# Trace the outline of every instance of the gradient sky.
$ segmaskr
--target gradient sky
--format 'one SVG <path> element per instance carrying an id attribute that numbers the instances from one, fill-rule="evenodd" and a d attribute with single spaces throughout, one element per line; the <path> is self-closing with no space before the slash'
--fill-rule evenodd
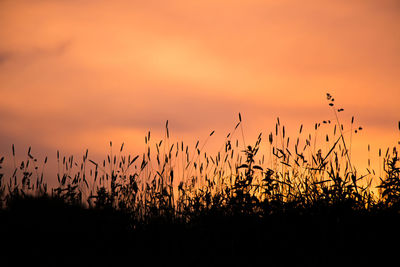
<path id="1" fill-rule="evenodd" d="M 87 147 L 94 156 L 106 154 L 109 139 L 116 143 L 124 141 L 133 152 L 142 152 L 146 132 L 150 130 L 161 137 L 167 118 L 173 135 L 176 139 L 195 140 L 205 138 L 212 130 L 216 130 L 216 140 L 221 141 L 237 122 L 237 115 L 240 111 L 244 119 L 245 135 L 249 143 L 253 143 L 259 131 L 267 133 L 273 129 L 277 115 L 290 131 L 296 133 L 301 122 L 311 129 L 315 122 L 333 118 L 325 98 L 327 91 L 334 95 L 339 105 L 344 108 L 343 122 L 348 124 L 352 115 L 364 129 L 354 140 L 354 152 L 364 161 L 368 143 L 375 152 L 378 147 L 393 146 L 400 138 L 397 123 L 400 119 L 400 1 L 353 1 L 227 1 L 209 0 L 197 1 L 177 0 L 173 1 L 33 0 L 0 0 L 0 151 L 2 155 L 10 155 L 12 142 L 23 153 L 30 144 L 38 154 L 53 157 L 58 148 L 64 153 L 82 153 Z"/>

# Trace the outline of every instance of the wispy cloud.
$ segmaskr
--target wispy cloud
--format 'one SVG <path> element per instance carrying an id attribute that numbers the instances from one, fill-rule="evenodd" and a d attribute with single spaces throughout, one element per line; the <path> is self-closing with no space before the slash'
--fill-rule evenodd
<path id="1" fill-rule="evenodd" d="M 72 42 L 70 40 L 66 41 L 63 41 L 56 44 L 46 46 L 46 47 L 27 46 L 22 49 L 15 49 L 11 48 L 7 51 L 0 51 L 0 66 L 7 63 L 12 62 L 17 62 L 21 64 L 28 64 L 37 60 L 60 56 L 64 54 L 70 47 Z"/>

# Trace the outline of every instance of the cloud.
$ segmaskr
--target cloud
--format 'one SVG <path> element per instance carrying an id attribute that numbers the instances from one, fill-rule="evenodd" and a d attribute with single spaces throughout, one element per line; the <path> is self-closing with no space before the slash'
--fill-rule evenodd
<path id="1" fill-rule="evenodd" d="M 64 54 L 71 46 L 72 41 L 68 40 L 66 41 L 62 41 L 55 44 L 49 45 L 46 47 L 37 47 L 33 46 L 29 47 L 29 46 L 19 50 L 14 50 L 11 48 L 7 51 L 0 52 L 0 66 L 7 63 L 12 62 L 22 64 L 29 64 L 38 60 L 55 57 L 58 57 Z"/>
<path id="2" fill-rule="evenodd" d="M 13 54 L 9 52 L 0 52 L 0 65 L 12 59 L 13 58 Z"/>

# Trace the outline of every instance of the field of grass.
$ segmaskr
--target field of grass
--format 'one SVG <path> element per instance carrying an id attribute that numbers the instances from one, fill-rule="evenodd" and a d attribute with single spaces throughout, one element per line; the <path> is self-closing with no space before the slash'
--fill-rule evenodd
<path id="1" fill-rule="evenodd" d="M 190 148 L 182 142 L 171 143 L 167 121 L 164 139 L 152 143 L 150 131 L 145 138 L 146 152 L 139 156 L 125 155 L 123 144 L 116 149 L 110 141 L 110 153 L 102 163 L 89 159 L 87 150 L 81 161 L 57 154 L 58 170 L 58 187 L 48 189 L 42 170 L 48 159 L 41 163 L 28 151 L 27 160 L 17 164 L 11 177 L 0 176 L 0 225 L 3 259 L 7 264 L 74 265 L 141 265 L 156 265 L 169 264 L 193 266 L 243 265 L 292 266 L 335 266 L 350 265 L 357 266 L 374 262 L 388 262 L 396 257 L 400 235 L 400 173 L 399 158 L 396 146 L 380 153 L 384 171 L 379 178 L 372 169 L 361 175 L 351 161 L 349 137 L 363 129 L 352 124 L 345 128 L 340 121 L 341 108 L 337 108 L 333 97 L 327 93 L 328 104 L 336 119 L 315 124 L 315 135 L 323 126 L 330 129 L 323 144 L 317 143 L 314 135 L 304 134 L 301 125 L 297 138 L 288 137 L 278 117 L 275 130 L 265 138 L 260 134 L 254 143 L 245 145 L 240 113 L 237 123 L 216 155 L 209 155 L 204 149 L 207 140 Z M 372 186 L 373 179 L 378 179 L 378 187 Z"/>

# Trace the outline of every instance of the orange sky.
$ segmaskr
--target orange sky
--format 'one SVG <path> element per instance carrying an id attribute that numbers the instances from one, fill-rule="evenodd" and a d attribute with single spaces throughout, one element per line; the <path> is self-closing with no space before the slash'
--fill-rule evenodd
<path id="1" fill-rule="evenodd" d="M 2 155 L 10 155 L 12 142 L 24 152 L 29 144 L 40 154 L 54 156 L 56 148 L 66 153 L 82 153 L 86 147 L 95 155 L 107 153 L 108 140 L 124 141 L 133 152 L 142 152 L 145 133 L 150 130 L 161 135 L 168 118 L 173 136 L 178 139 L 193 140 L 204 139 L 212 130 L 216 130 L 215 140 L 221 141 L 237 122 L 237 112 L 243 115 L 246 138 L 250 144 L 261 130 L 266 133 L 273 130 L 277 115 L 295 133 L 302 122 L 311 129 L 315 122 L 333 118 L 324 95 L 329 91 L 345 110 L 343 117 L 345 125 L 354 114 L 357 125 L 363 125 L 364 131 L 354 138 L 354 154 L 364 161 L 368 142 L 375 149 L 395 144 L 400 137 L 396 124 L 400 119 L 400 1 L 347 1 L 225 1 L 209 0 L 197 1 L 177 0 L 173 1 L 31 0 L 0 0 L 0 150 Z"/>

